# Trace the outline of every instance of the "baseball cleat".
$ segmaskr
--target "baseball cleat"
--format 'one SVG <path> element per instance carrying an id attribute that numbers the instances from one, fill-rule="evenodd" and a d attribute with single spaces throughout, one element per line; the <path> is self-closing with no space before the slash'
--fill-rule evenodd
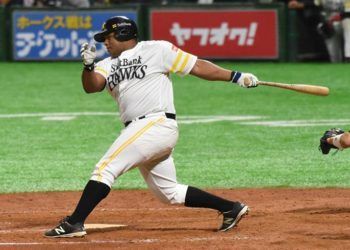
<path id="1" fill-rule="evenodd" d="M 67 221 L 69 217 L 65 218 L 59 222 L 59 225 L 52 229 L 45 232 L 44 235 L 45 237 L 54 238 L 58 238 L 77 237 L 82 237 L 87 234 L 84 228 L 83 224 L 79 223 L 72 225 Z"/>
<path id="2" fill-rule="evenodd" d="M 223 221 L 222 225 L 219 230 L 220 231 L 224 232 L 229 230 L 238 224 L 238 223 L 244 216 L 248 214 L 249 208 L 249 207 L 242 203 L 236 202 L 234 204 L 234 208 L 231 210 L 226 212 L 222 212 L 223 217 Z"/>

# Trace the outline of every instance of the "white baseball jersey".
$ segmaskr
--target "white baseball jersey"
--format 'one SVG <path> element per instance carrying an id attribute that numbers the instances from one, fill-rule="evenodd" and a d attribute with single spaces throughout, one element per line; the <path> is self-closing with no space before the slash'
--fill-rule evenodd
<path id="1" fill-rule="evenodd" d="M 106 88 L 119 105 L 120 116 L 123 123 L 144 115 L 160 112 L 176 113 L 174 105 L 172 83 L 169 77 L 169 72 L 176 73 L 183 76 L 189 73 L 195 64 L 197 57 L 179 49 L 169 42 L 165 41 L 144 41 L 138 43 L 134 48 L 125 51 L 117 58 L 110 57 L 98 62 L 94 70 L 106 79 Z"/>

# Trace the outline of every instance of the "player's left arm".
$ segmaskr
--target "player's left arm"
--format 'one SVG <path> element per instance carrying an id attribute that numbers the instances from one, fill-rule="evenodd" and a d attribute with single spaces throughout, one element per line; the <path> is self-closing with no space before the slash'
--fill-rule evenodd
<path id="1" fill-rule="evenodd" d="M 162 62 L 163 68 L 165 72 L 177 73 L 181 76 L 186 76 L 184 75 L 190 74 L 206 80 L 217 81 L 228 81 L 236 83 L 242 87 L 256 87 L 258 83 L 257 77 L 250 73 L 244 73 L 236 71 L 227 70 L 215 64 L 205 60 L 199 59 L 196 56 L 181 50 L 172 44 L 168 42 L 164 41 L 158 41 L 157 44 L 162 56 Z"/>
<path id="2" fill-rule="evenodd" d="M 231 79 L 231 72 L 233 71 L 225 69 L 209 61 L 200 59 L 198 59 L 190 72 L 190 74 L 191 74 L 200 78 L 211 81 L 230 81 Z"/>
<path id="3" fill-rule="evenodd" d="M 190 73 L 191 74 L 200 78 L 211 81 L 228 81 L 239 84 L 242 87 L 256 87 L 258 83 L 258 78 L 254 75 L 250 73 L 244 73 L 236 71 L 232 71 L 221 67 L 207 60 L 197 59 Z"/>

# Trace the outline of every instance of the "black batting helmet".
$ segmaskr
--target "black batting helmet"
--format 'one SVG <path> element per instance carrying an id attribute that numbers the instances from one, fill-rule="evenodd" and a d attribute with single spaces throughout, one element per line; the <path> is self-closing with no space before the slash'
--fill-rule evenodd
<path id="1" fill-rule="evenodd" d="M 138 34 L 137 27 L 136 23 L 132 20 L 124 16 L 116 16 L 109 19 L 104 23 L 102 27 L 102 31 L 94 35 L 94 40 L 98 42 L 104 42 L 106 35 L 111 34 L 109 33 L 115 32 L 115 38 L 119 41 L 127 41 L 132 39 L 136 39 Z"/>

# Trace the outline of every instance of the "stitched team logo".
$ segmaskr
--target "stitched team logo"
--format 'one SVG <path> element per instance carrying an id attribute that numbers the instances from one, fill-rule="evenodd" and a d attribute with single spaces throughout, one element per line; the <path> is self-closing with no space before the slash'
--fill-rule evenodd
<path id="1" fill-rule="evenodd" d="M 111 72 L 107 79 L 107 84 L 109 88 L 110 92 L 111 91 L 121 82 L 125 80 L 142 79 L 144 78 L 146 74 L 146 70 L 148 66 L 143 64 L 142 62 L 142 58 L 143 57 L 139 56 L 137 58 L 129 59 L 129 60 L 125 58 L 120 59 L 120 58 L 115 59 L 115 61 L 111 68 Z"/>

